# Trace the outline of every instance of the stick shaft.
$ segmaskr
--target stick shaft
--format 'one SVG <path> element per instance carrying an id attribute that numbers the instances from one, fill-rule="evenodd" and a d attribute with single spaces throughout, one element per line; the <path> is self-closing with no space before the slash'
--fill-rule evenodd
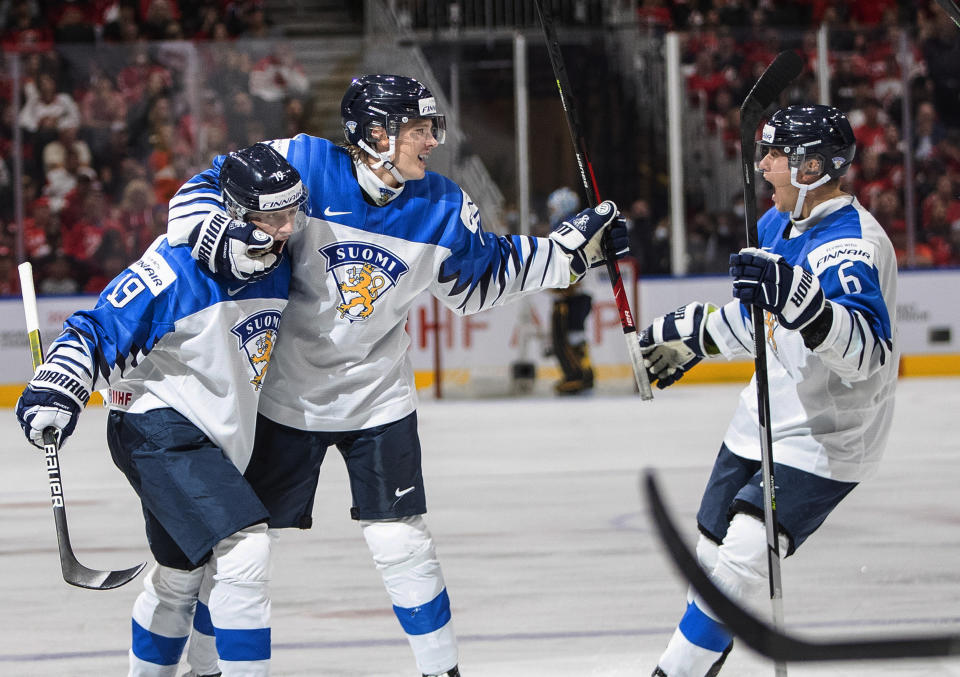
<path id="1" fill-rule="evenodd" d="M 586 151 L 586 143 L 575 107 L 571 100 L 571 90 L 552 16 L 543 6 L 542 0 L 535 0 L 559 94 L 573 145 L 578 168 L 589 206 L 594 207 L 602 201 L 593 168 Z M 639 346 L 636 327 L 615 254 L 605 237 L 604 242 L 606 266 L 610 280 L 635 380 L 641 399 L 652 400 L 653 395 Z"/>
<path id="2" fill-rule="evenodd" d="M 766 330 L 763 310 L 756 306 L 751 309 L 753 325 L 755 356 L 755 375 L 757 392 L 759 433 L 761 448 L 761 470 L 763 479 L 764 519 L 767 542 L 768 579 L 774 626 L 781 629 L 784 623 L 782 581 L 780 566 L 779 530 L 776 508 L 774 465 L 770 421 L 770 402 L 766 350 Z M 745 224 L 748 246 L 760 247 L 757 221 L 756 174 L 754 163 L 756 130 L 766 108 L 778 98 L 780 93 L 802 71 L 802 60 L 795 52 L 787 51 L 779 54 L 763 73 L 746 97 L 741 107 L 741 161 L 744 183 Z M 787 677 L 786 665 L 782 661 L 775 664 L 776 677 Z"/>

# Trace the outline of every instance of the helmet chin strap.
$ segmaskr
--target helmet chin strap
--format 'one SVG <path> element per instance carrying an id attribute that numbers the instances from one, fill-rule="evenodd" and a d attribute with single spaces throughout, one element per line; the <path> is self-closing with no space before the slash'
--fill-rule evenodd
<path id="1" fill-rule="evenodd" d="M 829 174 L 825 173 L 813 183 L 809 184 L 800 183 L 797 179 L 799 167 L 790 167 L 790 176 L 791 184 L 799 190 L 797 201 L 794 209 L 791 214 L 791 218 L 795 220 L 801 216 L 803 204 L 808 191 L 825 184 L 831 178 Z"/>
<path id="2" fill-rule="evenodd" d="M 369 154 L 372 157 L 377 157 L 379 161 L 370 165 L 370 168 L 376 170 L 384 166 L 390 173 L 401 185 L 405 183 L 405 179 L 392 162 L 396 152 L 396 136 L 388 135 L 389 145 L 388 150 L 382 153 L 375 150 L 362 139 L 358 143 L 359 147 Z"/>

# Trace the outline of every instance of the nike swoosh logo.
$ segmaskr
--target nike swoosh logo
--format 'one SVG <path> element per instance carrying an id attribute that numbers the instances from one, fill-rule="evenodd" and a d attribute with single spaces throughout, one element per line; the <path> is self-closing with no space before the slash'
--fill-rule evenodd
<path id="1" fill-rule="evenodd" d="M 330 207 L 326 207 L 324 210 L 324 216 L 330 217 L 334 216 L 350 214 L 350 211 L 332 211 Z"/>
<path id="2" fill-rule="evenodd" d="M 227 294 L 232 297 L 244 289 L 248 285 L 244 285 L 235 289 L 228 288 L 227 290 Z"/>
<path id="3" fill-rule="evenodd" d="M 409 493 L 413 491 L 416 487 L 412 486 L 405 489 L 401 491 L 398 487 L 395 491 L 395 495 L 398 499 Z"/>

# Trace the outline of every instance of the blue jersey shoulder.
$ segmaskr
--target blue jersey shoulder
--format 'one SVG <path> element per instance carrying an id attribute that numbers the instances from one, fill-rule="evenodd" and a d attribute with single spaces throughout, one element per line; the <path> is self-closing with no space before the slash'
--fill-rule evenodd
<path id="1" fill-rule="evenodd" d="M 375 206 L 366 200 L 354 172 L 353 161 L 345 149 L 324 139 L 301 134 L 289 140 L 286 149 L 286 157 L 299 172 L 309 192 L 307 213 L 315 218 L 328 219 L 356 229 L 383 234 L 410 241 L 437 245 L 442 244 L 448 226 L 460 217 L 463 204 L 463 192 L 457 184 L 445 176 L 432 172 L 426 172 L 424 179 L 408 181 L 399 196 L 384 206 Z"/>

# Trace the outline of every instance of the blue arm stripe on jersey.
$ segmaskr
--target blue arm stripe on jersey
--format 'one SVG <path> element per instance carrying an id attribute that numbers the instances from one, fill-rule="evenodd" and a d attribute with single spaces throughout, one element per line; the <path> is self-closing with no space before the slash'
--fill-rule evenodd
<path id="1" fill-rule="evenodd" d="M 554 255 L 555 249 L 558 245 L 552 241 L 549 241 L 549 245 L 546 262 L 543 268 L 543 272 L 541 276 L 540 285 L 541 287 L 545 282 L 547 273 L 550 269 L 550 264 Z M 529 260 L 532 261 L 537 248 L 535 245 L 534 247 Z M 533 242 L 536 242 L 535 238 Z"/>
<path id="2" fill-rule="evenodd" d="M 531 267 L 532 261 L 534 260 L 537 250 L 537 242 L 535 238 L 529 237 L 526 239 L 528 239 L 531 251 L 530 255 L 524 263 L 523 266 L 521 278 L 521 289 L 526 289 L 526 283 Z"/>
<path id="3" fill-rule="evenodd" d="M 171 208 L 181 209 L 197 203 L 208 204 L 212 204 L 218 206 L 222 206 L 223 202 L 218 194 L 210 193 L 204 193 L 199 196 L 177 201 L 175 205 Z"/>
<path id="4" fill-rule="evenodd" d="M 79 362 L 72 358 L 61 355 L 54 354 L 49 358 L 51 362 L 55 362 L 61 366 L 66 370 L 72 373 L 78 378 L 83 380 L 87 380 L 91 379 L 93 375 L 87 367 L 87 366 Z"/>
<path id="5" fill-rule="evenodd" d="M 861 323 L 856 321 L 855 317 L 853 324 L 856 328 L 859 333 L 860 345 L 865 345 L 866 337 Z M 857 365 L 858 370 L 862 368 L 865 355 L 865 351 L 861 350 L 859 354 L 858 367 Z"/>

